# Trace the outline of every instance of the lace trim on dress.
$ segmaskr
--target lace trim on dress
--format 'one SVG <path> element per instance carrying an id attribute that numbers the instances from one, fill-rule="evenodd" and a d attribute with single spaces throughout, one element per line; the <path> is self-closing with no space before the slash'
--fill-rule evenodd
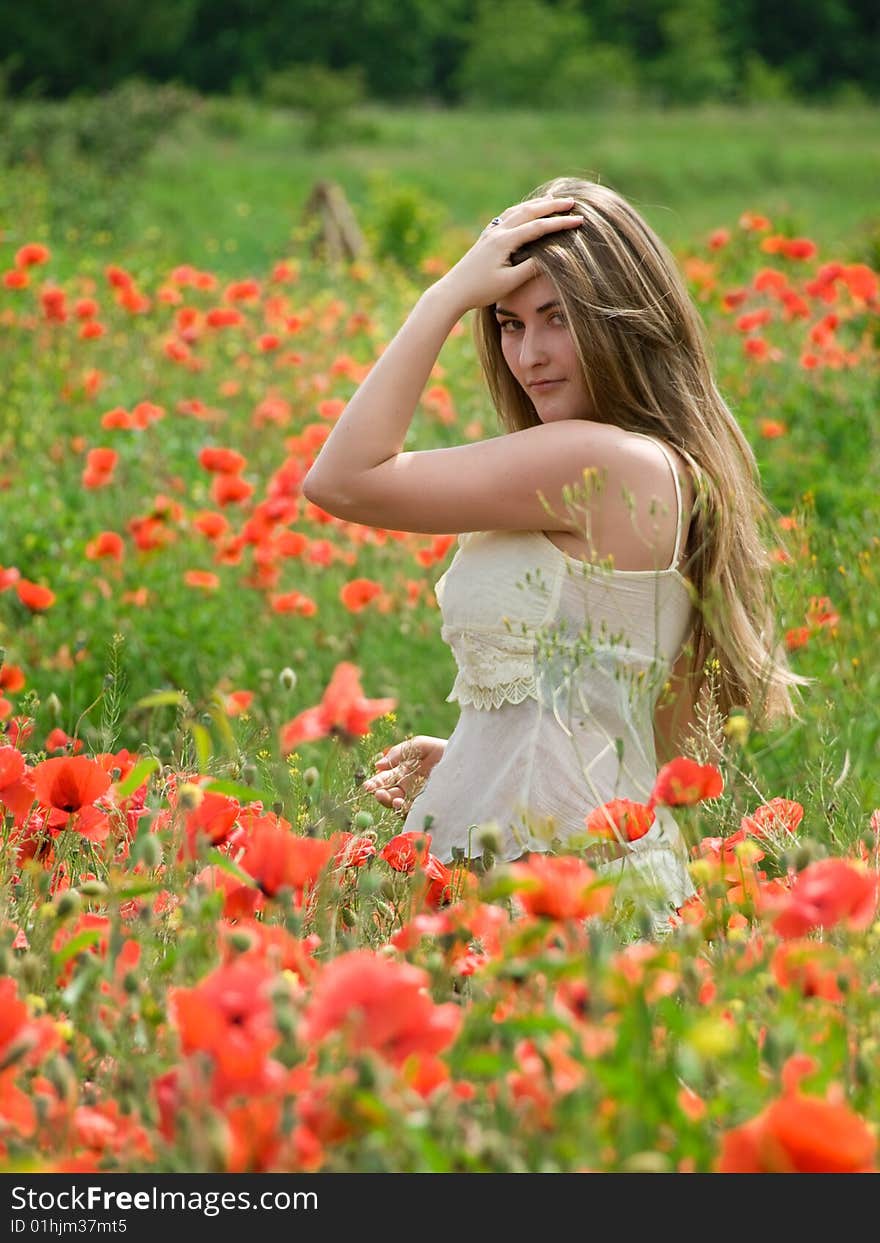
<path id="1" fill-rule="evenodd" d="M 463 705 L 468 704 L 482 710 L 498 709 L 506 703 L 519 704 L 529 698 L 537 700 L 536 678 L 532 676 L 519 677 L 511 681 L 488 686 L 479 686 L 470 682 L 459 674 L 456 678 L 451 692 L 447 697 L 447 702 L 456 701 Z"/>
<path id="2" fill-rule="evenodd" d="M 455 655 L 458 672 L 447 702 L 467 703 L 482 708 L 498 708 L 507 702 L 518 704 L 529 698 L 537 699 L 535 660 L 536 643 L 533 637 L 526 635 L 486 633 L 444 627 L 441 633 Z"/>

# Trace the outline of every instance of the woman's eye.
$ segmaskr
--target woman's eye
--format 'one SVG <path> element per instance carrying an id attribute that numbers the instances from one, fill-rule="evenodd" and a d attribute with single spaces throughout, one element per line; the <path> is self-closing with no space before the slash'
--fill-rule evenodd
<path id="1" fill-rule="evenodd" d="M 502 334 L 507 328 L 515 326 L 519 326 L 519 321 L 511 320 L 504 321 L 498 321 Z"/>

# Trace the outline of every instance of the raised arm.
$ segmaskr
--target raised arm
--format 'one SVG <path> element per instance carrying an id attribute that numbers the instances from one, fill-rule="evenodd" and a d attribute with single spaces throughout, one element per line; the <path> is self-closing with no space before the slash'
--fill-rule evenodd
<path id="1" fill-rule="evenodd" d="M 580 215 L 560 215 L 574 200 L 547 198 L 516 205 L 506 212 L 502 224 L 486 230 L 460 261 L 422 296 L 395 337 L 347 405 L 303 482 L 305 497 L 337 516 L 384 526 L 423 531 L 480 529 L 480 512 L 471 510 L 472 526 L 450 526 L 438 514 L 456 512 L 454 496 L 446 511 L 441 505 L 437 516 L 428 515 L 429 525 L 419 525 L 419 503 L 436 499 L 436 485 L 454 489 L 470 462 L 474 488 L 479 472 L 486 487 L 486 466 L 492 467 L 492 456 L 473 452 L 496 442 L 405 455 L 402 448 L 419 399 L 442 346 L 455 324 L 468 310 L 497 301 L 537 274 L 532 257 L 514 266 L 509 259 L 518 248 L 544 235 L 583 223 Z M 499 459 L 495 470 L 510 471 L 511 464 Z"/>

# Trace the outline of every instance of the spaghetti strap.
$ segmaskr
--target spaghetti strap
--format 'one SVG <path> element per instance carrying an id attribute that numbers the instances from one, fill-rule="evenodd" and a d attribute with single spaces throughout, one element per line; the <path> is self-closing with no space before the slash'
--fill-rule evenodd
<path id="1" fill-rule="evenodd" d="M 654 442 L 662 452 L 670 467 L 674 483 L 677 506 L 677 513 L 676 536 L 672 562 L 668 569 L 670 570 L 677 569 L 680 557 L 683 532 L 683 520 L 684 516 L 681 489 L 676 464 L 667 446 L 658 438 L 646 433 L 635 432 L 633 433 Z"/>

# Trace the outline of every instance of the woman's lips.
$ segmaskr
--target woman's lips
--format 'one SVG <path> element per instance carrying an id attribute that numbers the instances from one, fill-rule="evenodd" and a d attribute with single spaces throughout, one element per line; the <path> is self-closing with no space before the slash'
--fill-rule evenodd
<path id="1" fill-rule="evenodd" d="M 529 388 L 533 390 L 540 391 L 547 389 L 563 382 L 560 378 L 556 380 L 551 380 L 536 382 L 529 385 Z"/>

